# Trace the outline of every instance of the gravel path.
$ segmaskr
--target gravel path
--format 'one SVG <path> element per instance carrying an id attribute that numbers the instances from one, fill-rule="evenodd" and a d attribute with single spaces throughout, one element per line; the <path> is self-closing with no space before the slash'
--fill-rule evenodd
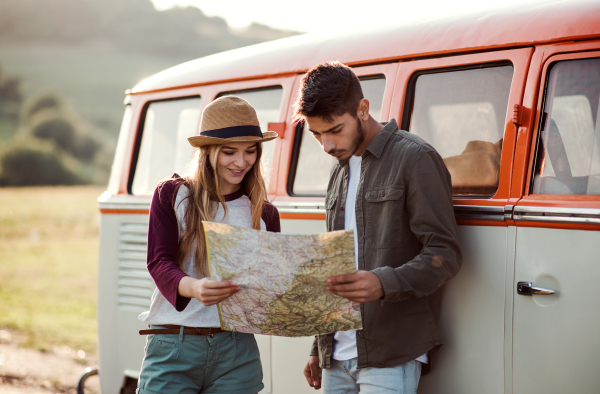
<path id="1" fill-rule="evenodd" d="M 0 394 L 23 394 L 76 393 L 76 387 L 80 376 L 86 368 L 97 364 L 97 356 L 75 351 L 67 347 L 55 347 L 52 351 L 44 352 L 19 347 L 15 344 L 10 331 L 0 330 Z M 98 375 L 88 378 L 86 385 L 86 394 L 100 394 Z"/>

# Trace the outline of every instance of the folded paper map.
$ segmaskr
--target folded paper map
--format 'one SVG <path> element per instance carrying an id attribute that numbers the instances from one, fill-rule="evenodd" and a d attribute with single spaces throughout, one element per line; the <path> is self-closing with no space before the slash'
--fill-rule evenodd
<path id="1" fill-rule="evenodd" d="M 313 235 L 294 235 L 269 232 L 217 223 L 203 222 L 208 248 L 210 273 L 213 280 L 230 280 L 242 287 L 240 291 L 218 304 L 221 328 L 229 331 L 293 337 L 362 329 L 362 324 L 359 304 L 333 294 L 325 290 L 326 281 L 328 277 L 355 272 L 354 242 L 352 231 L 337 231 Z"/>

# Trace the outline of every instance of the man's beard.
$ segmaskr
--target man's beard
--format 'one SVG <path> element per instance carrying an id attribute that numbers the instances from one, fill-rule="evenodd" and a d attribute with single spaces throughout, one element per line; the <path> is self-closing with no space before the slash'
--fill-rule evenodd
<path id="1" fill-rule="evenodd" d="M 337 149 L 325 152 L 331 155 L 348 151 L 352 153 L 349 156 L 343 159 L 337 156 L 336 159 L 341 160 L 345 160 L 349 159 L 353 155 L 354 155 L 360 146 L 365 140 L 366 134 L 357 116 L 356 119 L 356 129 L 355 133 L 352 137 L 352 142 L 348 150 L 341 150 Z"/>
<path id="2" fill-rule="evenodd" d="M 351 148 L 352 153 L 351 156 L 354 155 L 360 146 L 364 141 L 366 136 L 366 134 L 358 118 L 354 118 L 356 119 L 357 128 L 356 126 L 356 133 L 354 136 Z"/>

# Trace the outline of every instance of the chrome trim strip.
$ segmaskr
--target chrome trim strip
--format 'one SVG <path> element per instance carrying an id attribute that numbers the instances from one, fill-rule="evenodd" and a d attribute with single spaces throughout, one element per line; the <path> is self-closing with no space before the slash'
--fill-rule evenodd
<path id="1" fill-rule="evenodd" d="M 489 206 L 479 206 L 455 205 L 454 208 L 455 218 L 458 220 L 473 220 L 496 221 L 505 221 L 505 207 Z"/>
<path id="2" fill-rule="evenodd" d="M 282 201 L 274 201 L 273 205 L 278 209 L 279 213 L 302 214 L 326 214 L 325 206 L 324 202 L 304 202 Z"/>
<path id="3" fill-rule="evenodd" d="M 591 224 L 600 224 L 600 218 L 574 217 L 547 216 L 535 216 L 515 215 L 515 220 L 525 221 L 542 222 L 568 223 Z"/>
<path id="4" fill-rule="evenodd" d="M 471 220 L 504 221 L 505 217 L 505 207 L 485 206 L 477 206 L 455 205 L 454 210 L 456 219 Z M 273 203 L 280 213 L 303 214 L 325 214 L 324 202 L 279 202 L 275 201 Z"/>
<path id="5" fill-rule="evenodd" d="M 514 205 L 505 205 L 504 210 L 504 220 L 506 221 L 511 220 L 513 219 L 514 211 Z"/>
<path id="6" fill-rule="evenodd" d="M 279 213 L 302 214 L 326 214 L 326 211 L 323 209 L 300 209 L 282 208 L 278 208 Z"/>
<path id="7" fill-rule="evenodd" d="M 531 207 L 517 206 L 514 210 L 514 220 L 545 222 L 570 223 L 591 224 L 600 224 L 600 209 L 592 208 L 574 208 L 552 207 Z"/>
<path id="8" fill-rule="evenodd" d="M 304 202 L 282 201 L 272 201 L 273 205 L 277 207 L 279 210 L 279 207 L 283 208 L 288 207 L 315 207 L 323 209 L 325 209 L 325 204 L 326 203 L 317 201 L 315 202 Z"/>
<path id="9" fill-rule="evenodd" d="M 596 216 L 600 217 L 600 209 L 596 208 L 574 208 L 552 207 L 537 207 L 521 206 L 517 206 L 514 210 L 515 214 L 537 214 L 550 214 L 554 216 L 558 216 L 562 215 L 566 216 L 579 215 L 585 215 Z"/>

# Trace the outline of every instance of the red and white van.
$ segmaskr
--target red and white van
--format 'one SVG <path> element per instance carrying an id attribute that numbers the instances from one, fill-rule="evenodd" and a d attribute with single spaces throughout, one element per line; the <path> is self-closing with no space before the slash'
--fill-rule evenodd
<path id="1" fill-rule="evenodd" d="M 269 196 L 281 213 L 282 231 L 293 233 L 325 232 L 324 197 L 332 158 L 325 154 L 308 132 L 292 124 L 292 108 L 303 73 L 321 61 L 338 60 L 352 67 L 360 79 L 373 116 L 383 122 L 395 117 L 402 128 L 421 136 L 439 151 L 452 174 L 455 210 L 464 256 L 463 270 L 445 286 L 441 322 L 445 344 L 435 358 L 431 374 L 422 377 L 419 393 L 503 394 L 538 393 L 599 393 L 600 381 L 596 360 L 600 351 L 600 112 L 600 2 L 571 0 L 529 5 L 414 24 L 388 26 L 329 35 L 303 35 L 217 54 L 176 66 L 147 79 L 126 94 L 123 122 L 107 191 L 98 199 L 102 216 L 100 250 L 98 311 L 100 370 L 102 393 L 130 392 L 140 371 L 145 339 L 136 332 L 144 326 L 136 316 L 147 308 L 154 285 L 146 269 L 147 224 L 151 193 L 158 181 L 184 169 L 193 152 L 184 137 L 196 134 L 201 109 L 220 95 L 233 94 L 246 98 L 256 109 L 263 129 L 276 130 L 280 138 L 266 144 L 263 164 Z M 265 393 L 312 393 L 302 374 L 312 339 L 257 336 L 264 368 Z"/>

